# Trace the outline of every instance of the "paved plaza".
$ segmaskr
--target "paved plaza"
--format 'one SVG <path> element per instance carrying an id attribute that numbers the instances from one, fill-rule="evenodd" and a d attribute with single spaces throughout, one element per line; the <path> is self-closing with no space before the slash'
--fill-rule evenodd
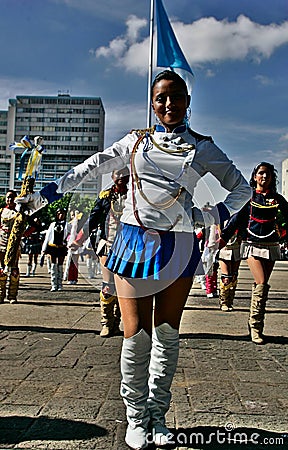
<path id="1" fill-rule="evenodd" d="M 22 275 L 18 304 L 11 305 L 7 303 L 1 304 L 0 339 L 1 350 L 0 429 L 0 449 L 115 450 L 127 450 L 124 440 L 126 424 L 124 405 L 119 395 L 120 376 L 119 365 L 122 336 L 104 339 L 99 336 L 100 325 L 99 291 L 102 277 L 88 281 L 85 264 L 80 264 L 81 277 L 76 286 L 64 284 L 64 292 L 50 293 L 50 277 L 45 267 L 39 268 L 35 277 L 26 278 Z M 184 314 L 180 331 L 180 358 L 172 389 L 172 402 L 167 417 L 168 426 L 175 432 L 175 443 L 169 448 L 186 449 L 288 449 L 288 262 L 277 262 L 272 277 L 265 326 L 267 345 L 258 346 L 249 341 L 247 323 L 252 279 L 245 262 L 241 264 L 240 280 L 236 294 L 235 309 L 232 313 L 220 312 L 217 299 L 207 299 L 199 284 L 194 284 Z M 21 273 L 25 273 L 26 255 L 21 259 Z"/>

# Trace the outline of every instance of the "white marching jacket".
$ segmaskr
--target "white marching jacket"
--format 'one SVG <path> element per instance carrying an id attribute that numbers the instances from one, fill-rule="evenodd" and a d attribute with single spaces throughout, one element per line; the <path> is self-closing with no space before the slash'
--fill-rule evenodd
<path id="1" fill-rule="evenodd" d="M 44 203 L 46 199 L 50 202 L 60 198 L 64 193 L 73 191 L 81 183 L 95 178 L 99 174 L 110 173 L 114 170 L 122 168 L 128 165 L 132 166 L 126 202 L 121 221 L 133 225 L 140 225 L 134 213 L 137 209 L 138 217 L 144 226 L 160 230 L 189 231 L 194 228 L 194 222 L 192 210 L 194 190 L 198 181 L 209 171 L 229 193 L 224 200 L 220 209 L 220 215 L 224 212 L 223 221 L 235 213 L 247 202 L 251 195 L 251 189 L 240 172 L 222 150 L 209 139 L 204 139 L 199 142 L 185 127 L 181 127 L 181 132 L 166 133 L 162 126 L 157 126 L 151 138 L 149 132 L 139 144 L 136 152 L 132 153 L 139 136 L 139 132 L 133 131 L 102 152 L 94 154 L 85 161 L 72 169 L 54 183 L 49 184 L 40 192 Z"/>

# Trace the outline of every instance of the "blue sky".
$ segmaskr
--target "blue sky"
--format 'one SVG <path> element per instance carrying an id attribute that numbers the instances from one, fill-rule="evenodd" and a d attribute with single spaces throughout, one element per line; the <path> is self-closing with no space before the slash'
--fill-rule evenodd
<path id="1" fill-rule="evenodd" d="M 255 164 L 264 159 L 275 164 L 281 178 L 281 163 L 288 155 L 288 0 L 162 0 L 182 49 L 195 75 L 192 105 L 191 127 L 201 133 L 212 135 L 215 141 L 235 163 L 248 179 Z M 109 145 L 131 129 L 146 126 L 147 98 L 148 46 L 150 0 L 0 0 L 0 109 L 8 109 L 8 99 L 20 95 L 57 95 L 58 91 L 68 91 L 75 96 L 101 96 L 106 112 L 106 124 L 105 145 Z M 222 193 L 207 177 L 207 182 L 216 200 L 221 200 Z M 162 69 L 155 68 L 154 74 Z"/>

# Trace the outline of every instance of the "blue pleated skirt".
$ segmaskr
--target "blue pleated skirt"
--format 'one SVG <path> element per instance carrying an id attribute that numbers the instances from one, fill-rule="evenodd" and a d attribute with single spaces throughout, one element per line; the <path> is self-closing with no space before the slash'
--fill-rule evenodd
<path id="1" fill-rule="evenodd" d="M 162 233 L 155 230 L 144 230 L 138 226 L 120 223 L 115 239 L 107 259 L 106 265 L 112 272 L 124 277 L 130 278 L 164 280 L 174 280 L 180 277 L 188 277 L 193 276 L 201 258 L 198 241 L 194 233 L 180 232 L 166 232 Z"/>

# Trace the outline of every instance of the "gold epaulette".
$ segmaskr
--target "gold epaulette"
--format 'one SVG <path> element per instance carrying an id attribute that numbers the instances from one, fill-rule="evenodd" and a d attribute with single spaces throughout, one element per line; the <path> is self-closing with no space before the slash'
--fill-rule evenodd
<path id="1" fill-rule="evenodd" d="M 145 135 L 147 131 L 150 134 L 154 134 L 155 130 L 155 125 L 153 126 L 148 128 L 142 129 L 132 129 L 130 132 L 130 134 L 134 132 L 135 132 L 140 135 Z"/>
<path id="2" fill-rule="evenodd" d="M 105 190 L 101 191 L 99 195 L 99 199 L 101 199 L 108 198 L 110 194 L 110 188 L 109 190 Z"/>

